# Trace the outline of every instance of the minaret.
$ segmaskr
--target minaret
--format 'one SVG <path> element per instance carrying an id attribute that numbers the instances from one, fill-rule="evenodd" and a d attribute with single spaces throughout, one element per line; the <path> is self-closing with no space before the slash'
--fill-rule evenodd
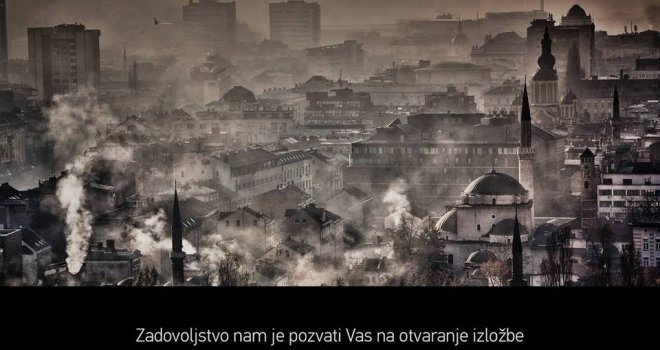
<path id="1" fill-rule="evenodd" d="M 532 227 L 534 227 L 534 180 L 533 161 L 535 154 L 535 150 L 532 145 L 532 126 L 531 115 L 526 82 L 524 87 L 520 120 L 520 145 L 518 149 L 519 167 L 519 182 L 528 192 L 529 198 L 532 202 L 531 215 Z"/>
<path id="2" fill-rule="evenodd" d="M 621 122 L 619 101 L 618 90 L 616 84 L 615 86 L 613 100 L 612 120 L 610 120 L 611 126 L 611 143 L 614 144 L 618 143 L 620 141 L 621 133 L 620 135 Z"/>
<path id="3" fill-rule="evenodd" d="M 512 245 L 512 265 L 511 269 L 512 273 L 512 277 L 509 283 L 510 286 L 515 287 L 527 286 L 527 282 L 523 277 L 523 251 L 518 219 L 517 214 L 517 206 L 516 211 L 514 223 Z"/>
<path id="4" fill-rule="evenodd" d="M 182 222 L 180 212 L 177 189 L 175 183 L 174 201 L 172 215 L 172 250 L 171 254 L 172 268 L 172 281 L 174 286 L 184 286 L 184 260 L 186 255 L 182 249 L 183 233 Z"/>

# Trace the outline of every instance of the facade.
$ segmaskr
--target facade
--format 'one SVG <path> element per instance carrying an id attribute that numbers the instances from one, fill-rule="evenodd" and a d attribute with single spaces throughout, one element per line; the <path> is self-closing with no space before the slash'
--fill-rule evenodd
<path id="1" fill-rule="evenodd" d="M 99 45 L 100 31 L 87 29 L 81 24 L 63 24 L 54 27 L 38 28 L 28 28 L 28 43 L 30 84 L 39 91 L 39 100 L 48 101 L 55 95 L 68 93 L 82 87 L 89 88 L 97 88 L 100 83 L 100 50 Z"/>
<path id="2" fill-rule="evenodd" d="M 343 258 L 344 248 L 344 235 L 342 218 L 324 208 L 318 208 L 313 204 L 306 207 L 294 209 L 287 209 L 285 213 L 286 218 L 283 223 L 283 240 L 289 239 L 296 242 L 300 242 L 309 245 L 315 249 L 315 255 L 321 258 L 339 262 Z"/>
<path id="3" fill-rule="evenodd" d="M 20 284 L 23 276 L 22 265 L 22 240 L 21 229 L 0 229 L 0 284 L 3 285 L 16 283 Z"/>
<path id="4" fill-rule="evenodd" d="M 361 75 L 364 67 L 364 51 L 361 43 L 354 40 L 348 40 L 340 44 L 331 45 L 306 49 L 307 52 L 306 57 L 309 69 L 319 75 L 332 78 L 345 76 L 350 77 L 357 77 Z"/>
<path id="5" fill-rule="evenodd" d="M 512 112 L 519 113 L 519 109 L 520 103 L 516 103 L 522 92 L 520 81 L 516 80 L 507 80 L 503 85 L 494 87 L 484 92 L 483 102 L 483 110 L 488 113 L 507 112 Z"/>
<path id="6" fill-rule="evenodd" d="M 184 27 L 187 42 L 193 47 L 201 49 L 205 52 L 224 46 L 233 45 L 237 39 L 236 3 L 234 1 L 228 2 L 217 0 L 199 0 L 196 2 L 190 0 L 188 5 L 183 6 L 182 10 Z"/>
<path id="7" fill-rule="evenodd" d="M 0 112 L 0 166 L 8 166 L 11 164 L 20 164 L 26 162 L 27 158 L 27 123 L 14 112 Z"/>
<path id="8" fill-rule="evenodd" d="M 640 260 L 642 267 L 660 267 L 660 218 L 656 215 L 635 221 L 629 225 L 632 227 L 633 240 L 635 251 L 640 252 Z"/>
<path id="9" fill-rule="evenodd" d="M 305 125 L 337 125 L 356 126 L 365 125 L 367 114 L 373 111 L 373 105 L 369 93 L 357 93 L 347 87 L 343 89 L 335 89 L 328 92 L 311 92 L 307 93 L 308 106 L 305 110 Z"/>
<path id="10" fill-rule="evenodd" d="M 307 2 L 300 0 L 290 0 L 286 2 L 274 3 L 269 3 L 270 27 L 270 38 L 284 43 L 292 49 L 301 49 L 320 46 L 321 26 L 320 5 L 317 3 Z"/>
<path id="11" fill-rule="evenodd" d="M 43 279 L 45 271 L 48 265 L 50 265 L 53 257 L 52 248 L 38 233 L 33 230 L 28 228 L 24 228 L 21 233 L 23 249 L 22 261 L 23 279 L 23 284 L 28 285 L 37 285 L 39 280 Z"/>
<path id="12" fill-rule="evenodd" d="M 491 86 L 491 69 L 486 67 L 466 62 L 443 62 L 415 70 L 417 84 L 431 84 L 445 86 L 452 85 L 459 89 L 462 89 L 476 86 L 482 88 Z"/>
<path id="13" fill-rule="evenodd" d="M 141 267 L 141 255 L 139 251 L 131 251 L 124 249 L 116 249 L 114 240 L 108 240 L 105 248 L 101 241 L 95 246 L 90 246 L 87 256 L 80 272 L 82 280 L 88 283 L 116 283 L 127 278 L 136 277 L 140 271 Z"/>
<path id="14" fill-rule="evenodd" d="M 477 113 L 477 107 L 474 95 L 469 95 L 464 91 L 458 91 L 454 86 L 448 86 L 446 92 L 435 92 L 429 95 L 425 96 L 425 102 L 424 106 L 427 111 L 432 112 L 470 113 Z"/>
<path id="15" fill-rule="evenodd" d="M 598 187 L 601 183 L 601 169 L 593 152 L 588 147 L 580 156 L 580 200 L 580 208 L 581 228 L 584 233 L 593 234 L 598 227 Z"/>
<path id="16" fill-rule="evenodd" d="M 223 94 L 232 87 L 231 84 L 231 78 L 227 73 L 225 68 L 220 67 L 213 63 L 208 62 L 196 65 L 190 70 L 191 90 L 192 97 L 194 102 L 201 106 L 205 106 L 207 104 L 221 99 Z"/>
<path id="17" fill-rule="evenodd" d="M 474 179 L 495 168 L 498 172 L 518 178 L 518 154 L 520 127 L 515 114 L 492 115 L 476 114 L 424 114 L 408 116 L 407 125 L 396 121 L 386 127 L 377 129 L 376 134 L 369 139 L 352 143 L 351 165 L 344 170 L 344 183 L 356 186 L 378 198 L 386 192 L 390 184 L 400 177 L 408 180 L 408 195 L 421 205 L 437 212 L 443 212 L 445 207 L 454 203 L 455 199 Z M 542 200 L 537 204 L 543 207 L 546 201 L 551 201 L 558 190 L 563 165 L 564 139 L 535 126 L 531 126 L 532 146 L 538 154 L 534 159 L 535 188 L 546 193 L 536 195 Z"/>
<path id="18" fill-rule="evenodd" d="M 614 172 L 602 174 L 602 181 L 598 186 L 598 217 L 604 219 L 625 219 L 629 217 L 632 209 L 641 208 L 649 204 L 655 206 L 660 195 L 660 170 L 649 163 L 640 163 L 622 166 Z"/>
<path id="19" fill-rule="evenodd" d="M 236 239 L 240 244 L 241 248 L 248 250 L 252 254 L 263 254 L 268 249 L 277 243 L 273 235 L 274 220 L 263 213 L 254 210 L 249 207 L 242 207 L 237 210 L 230 212 L 219 212 L 217 218 L 218 222 L 217 231 L 225 240 Z"/>
<path id="20" fill-rule="evenodd" d="M 470 55 L 472 62 L 482 66 L 496 64 L 515 69 L 522 73 L 525 62 L 524 55 L 526 47 L 526 40 L 515 32 L 504 32 L 493 36 L 486 36 L 485 43 L 481 46 L 473 48 Z"/>

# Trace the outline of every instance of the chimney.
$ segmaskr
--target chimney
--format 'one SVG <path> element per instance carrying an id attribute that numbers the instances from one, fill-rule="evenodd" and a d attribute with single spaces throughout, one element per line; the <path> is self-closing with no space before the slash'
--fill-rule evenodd
<path id="1" fill-rule="evenodd" d="M 107 249 L 113 251 L 115 250 L 115 241 L 113 240 L 107 240 L 106 245 L 107 243 Z"/>

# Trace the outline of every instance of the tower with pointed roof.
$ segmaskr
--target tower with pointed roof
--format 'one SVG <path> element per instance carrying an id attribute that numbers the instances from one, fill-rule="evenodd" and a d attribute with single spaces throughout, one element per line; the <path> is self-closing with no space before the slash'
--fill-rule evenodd
<path id="1" fill-rule="evenodd" d="M 612 113 L 612 117 L 610 121 L 611 127 L 611 143 L 615 144 L 619 142 L 621 137 L 621 123 L 620 110 L 618 90 L 615 84 L 612 107 L 613 108 Z"/>
<path id="2" fill-rule="evenodd" d="M 580 210 L 581 228 L 584 233 L 593 233 L 597 226 L 597 188 L 601 180 L 600 167 L 596 162 L 596 155 L 587 147 L 580 156 L 580 163 L 582 174 L 582 181 L 580 193 Z"/>
<path id="3" fill-rule="evenodd" d="M 171 230 L 172 236 L 171 238 L 172 242 L 172 251 L 170 256 L 172 263 L 172 282 L 174 286 L 180 286 L 184 285 L 184 261 L 186 254 L 182 251 L 183 239 L 183 227 L 181 217 L 177 190 L 175 185 L 172 216 L 172 226 Z"/>
<path id="4" fill-rule="evenodd" d="M 523 93 L 522 103 L 520 117 L 520 144 L 518 149 L 519 169 L 519 182 L 529 193 L 529 198 L 534 200 L 534 179 L 533 162 L 535 154 L 535 150 L 532 144 L 532 126 L 531 113 L 526 83 L 525 82 Z M 534 211 L 532 203 L 532 222 L 533 224 Z"/>
<path id="5" fill-rule="evenodd" d="M 532 112 L 538 122 L 544 123 L 549 123 L 558 121 L 559 115 L 558 76 L 555 67 L 556 60 L 552 52 L 552 41 L 546 25 L 543 37 L 541 41 L 542 47 L 542 51 L 537 61 L 539 68 L 533 77 L 532 81 L 531 90 L 532 94 L 531 99 Z"/>
<path id="6" fill-rule="evenodd" d="M 522 242 L 519 225 L 517 211 L 516 207 L 516 211 L 513 228 L 512 249 L 512 254 L 511 267 L 512 277 L 509 282 L 509 286 L 516 287 L 526 286 L 527 284 L 523 274 L 523 251 Z"/>

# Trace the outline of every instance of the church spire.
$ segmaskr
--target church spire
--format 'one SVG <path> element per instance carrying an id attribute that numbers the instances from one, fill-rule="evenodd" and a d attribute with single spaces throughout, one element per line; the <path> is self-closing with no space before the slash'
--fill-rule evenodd
<path id="1" fill-rule="evenodd" d="M 171 256 L 173 285 L 178 286 L 182 286 L 184 283 L 184 264 L 185 254 L 182 249 L 183 233 L 183 229 L 180 211 L 177 188 L 175 183 L 172 217 L 172 226 L 171 230 L 172 236 L 172 249 Z"/>
<path id="2" fill-rule="evenodd" d="M 557 79 L 557 75 L 556 71 L 554 67 L 556 60 L 552 52 L 552 41 L 550 37 L 549 31 L 546 25 L 543 37 L 541 41 L 542 51 L 537 61 L 539 69 L 532 79 L 535 81 L 551 81 Z"/>

